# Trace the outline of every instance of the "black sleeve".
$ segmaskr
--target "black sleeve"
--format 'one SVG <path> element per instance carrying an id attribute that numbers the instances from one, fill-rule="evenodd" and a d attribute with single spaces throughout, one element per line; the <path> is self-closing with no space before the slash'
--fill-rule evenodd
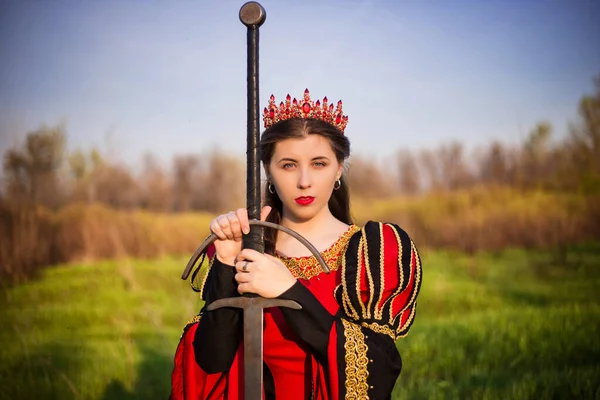
<path id="1" fill-rule="evenodd" d="M 242 337 L 242 326 L 243 322 L 241 309 L 233 308 L 222 308 L 207 312 L 206 307 L 217 299 L 240 296 L 237 290 L 237 283 L 234 278 L 236 271 L 234 267 L 222 263 L 215 257 L 214 261 L 208 274 L 205 289 L 205 303 L 200 322 L 197 328 L 193 344 L 195 352 L 196 361 L 202 369 L 208 373 L 223 372 L 229 370 L 234 358 Z"/>
<path id="2" fill-rule="evenodd" d="M 365 338 L 365 343 L 367 348 L 368 368 L 369 374 L 367 379 L 369 398 L 374 399 L 391 399 L 391 394 L 402 369 L 402 360 L 394 341 L 388 336 L 382 334 L 378 334 L 366 328 L 362 328 Z"/>
<path id="3" fill-rule="evenodd" d="M 312 293 L 301 283 L 298 281 L 290 288 L 278 297 L 282 299 L 294 300 L 302 306 L 302 309 L 296 310 L 282 307 L 281 310 L 287 323 L 302 340 L 308 344 L 315 353 L 316 357 L 324 363 L 327 359 L 327 351 L 329 336 L 334 320 L 334 316 L 330 314 Z"/>

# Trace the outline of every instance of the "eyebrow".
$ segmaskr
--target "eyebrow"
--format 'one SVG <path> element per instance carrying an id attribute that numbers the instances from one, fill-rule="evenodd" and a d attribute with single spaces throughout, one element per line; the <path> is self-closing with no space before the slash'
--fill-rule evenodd
<path id="1" fill-rule="evenodd" d="M 325 156 L 318 156 L 316 157 L 315 157 L 310 161 L 325 160 L 329 161 L 329 158 Z M 292 158 L 286 157 L 281 159 L 277 162 L 287 161 L 292 162 L 297 162 L 297 160 Z"/>

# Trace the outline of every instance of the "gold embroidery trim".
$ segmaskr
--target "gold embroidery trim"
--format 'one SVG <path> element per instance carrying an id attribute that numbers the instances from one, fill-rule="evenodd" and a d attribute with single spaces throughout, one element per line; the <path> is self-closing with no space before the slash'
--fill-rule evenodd
<path id="1" fill-rule="evenodd" d="M 366 308 L 363 307 L 364 316 L 369 319 L 372 318 L 372 304 L 376 294 L 374 284 L 374 279 L 372 275 L 373 271 L 370 263 L 369 252 L 369 246 L 366 235 L 366 231 L 363 232 L 364 248 L 364 259 L 366 276 L 366 280 L 369 288 L 368 295 L 369 296 Z M 358 283 L 357 287 L 357 291 L 359 294 L 359 300 L 360 298 L 360 286 Z"/>
<path id="2" fill-rule="evenodd" d="M 346 315 L 347 315 L 356 320 L 360 319 L 358 313 L 352 306 L 350 298 L 348 292 L 348 286 L 346 280 L 346 268 L 347 270 L 346 261 L 346 253 L 344 253 L 342 257 L 342 262 L 341 285 L 335 290 L 341 290 L 342 296 L 342 302 Z M 360 252 L 358 252 L 357 257 L 360 257 Z"/>
<path id="3" fill-rule="evenodd" d="M 185 326 L 187 327 L 187 326 L 200 321 L 201 315 L 196 315 L 190 319 L 186 324 Z"/>
<path id="4" fill-rule="evenodd" d="M 404 310 L 399 314 L 398 318 L 400 319 L 402 314 L 410 307 L 412 307 L 409 316 L 407 320 L 403 325 L 399 319 L 398 327 L 397 331 L 400 337 L 407 337 L 408 331 L 401 334 L 400 333 L 405 330 L 411 325 L 414 319 L 416 311 L 416 307 L 417 288 L 419 287 L 421 279 L 422 269 L 419 256 L 416 247 L 411 240 L 411 271 L 412 269 L 412 259 L 414 258 L 415 262 L 415 266 L 414 279 L 411 297 L 406 306 Z"/>
<path id="5" fill-rule="evenodd" d="M 384 257 L 385 247 L 384 228 L 384 224 L 379 224 L 380 245 L 380 249 L 379 270 L 380 275 L 379 296 L 375 304 L 374 309 L 374 315 L 376 319 L 383 319 L 383 310 L 384 306 L 383 301 L 383 297 L 385 289 L 385 262 Z"/>
<path id="6" fill-rule="evenodd" d="M 317 276 L 324 272 L 314 256 L 291 257 L 276 255 L 282 261 L 296 278 L 303 279 L 309 279 Z M 341 262 L 341 256 L 345 250 L 352 235 L 361 229 L 355 225 L 351 225 L 345 233 L 333 244 L 327 249 L 320 253 L 326 263 L 329 267 L 331 271 L 337 271 Z"/>
<path id="7" fill-rule="evenodd" d="M 342 319 L 344 330 L 344 334 L 346 339 L 344 346 L 346 352 L 345 357 L 346 366 L 345 370 L 346 376 L 345 386 L 346 390 L 346 399 L 369 399 L 367 379 L 369 374 L 367 366 L 369 362 L 367 355 L 367 348 L 364 335 L 358 325 L 352 323 Z"/>
<path id="8" fill-rule="evenodd" d="M 405 323 L 399 326 L 397 330 L 397 337 L 399 338 L 403 338 L 407 336 L 408 334 L 408 330 L 406 330 L 412 323 L 414 319 L 416 312 L 416 303 L 417 302 L 413 303 L 413 308 L 412 308 L 409 316 Z"/>
<path id="9" fill-rule="evenodd" d="M 395 342 L 396 338 L 396 332 L 391 328 L 387 325 L 381 325 L 375 322 L 373 322 L 369 324 L 365 322 L 361 322 L 361 326 L 368 328 L 375 332 L 384 334 L 388 336 L 394 340 Z"/>
<path id="10" fill-rule="evenodd" d="M 201 317 L 201 313 L 200 315 L 196 315 L 189 320 L 184 326 L 183 331 L 180 337 L 180 339 L 183 338 L 184 333 L 188 326 L 200 321 Z"/>

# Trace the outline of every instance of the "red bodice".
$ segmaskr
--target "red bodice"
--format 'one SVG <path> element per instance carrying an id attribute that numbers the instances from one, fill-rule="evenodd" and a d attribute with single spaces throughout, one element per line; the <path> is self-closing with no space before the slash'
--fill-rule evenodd
<path id="1" fill-rule="evenodd" d="M 265 310 L 264 333 L 264 360 L 271 372 L 275 381 L 276 398 L 280 399 L 299 400 L 309 399 L 317 378 L 317 364 L 308 349 L 286 323 L 281 310 L 275 308 Z M 331 314 L 337 313 L 338 305 L 333 296 L 334 289 L 340 282 L 339 270 L 335 270 L 328 274 L 321 274 L 311 279 L 299 279 L 319 300 Z"/>

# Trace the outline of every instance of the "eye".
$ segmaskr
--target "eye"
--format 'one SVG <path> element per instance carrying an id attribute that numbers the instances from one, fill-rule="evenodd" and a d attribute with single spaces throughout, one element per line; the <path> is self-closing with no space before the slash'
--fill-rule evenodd
<path id="1" fill-rule="evenodd" d="M 292 169 L 295 165 L 292 163 L 286 163 L 282 165 L 282 168 L 285 169 Z"/>
<path id="2" fill-rule="evenodd" d="M 323 168 L 327 166 L 327 163 L 322 161 L 318 161 L 313 164 L 313 165 L 318 168 Z"/>

